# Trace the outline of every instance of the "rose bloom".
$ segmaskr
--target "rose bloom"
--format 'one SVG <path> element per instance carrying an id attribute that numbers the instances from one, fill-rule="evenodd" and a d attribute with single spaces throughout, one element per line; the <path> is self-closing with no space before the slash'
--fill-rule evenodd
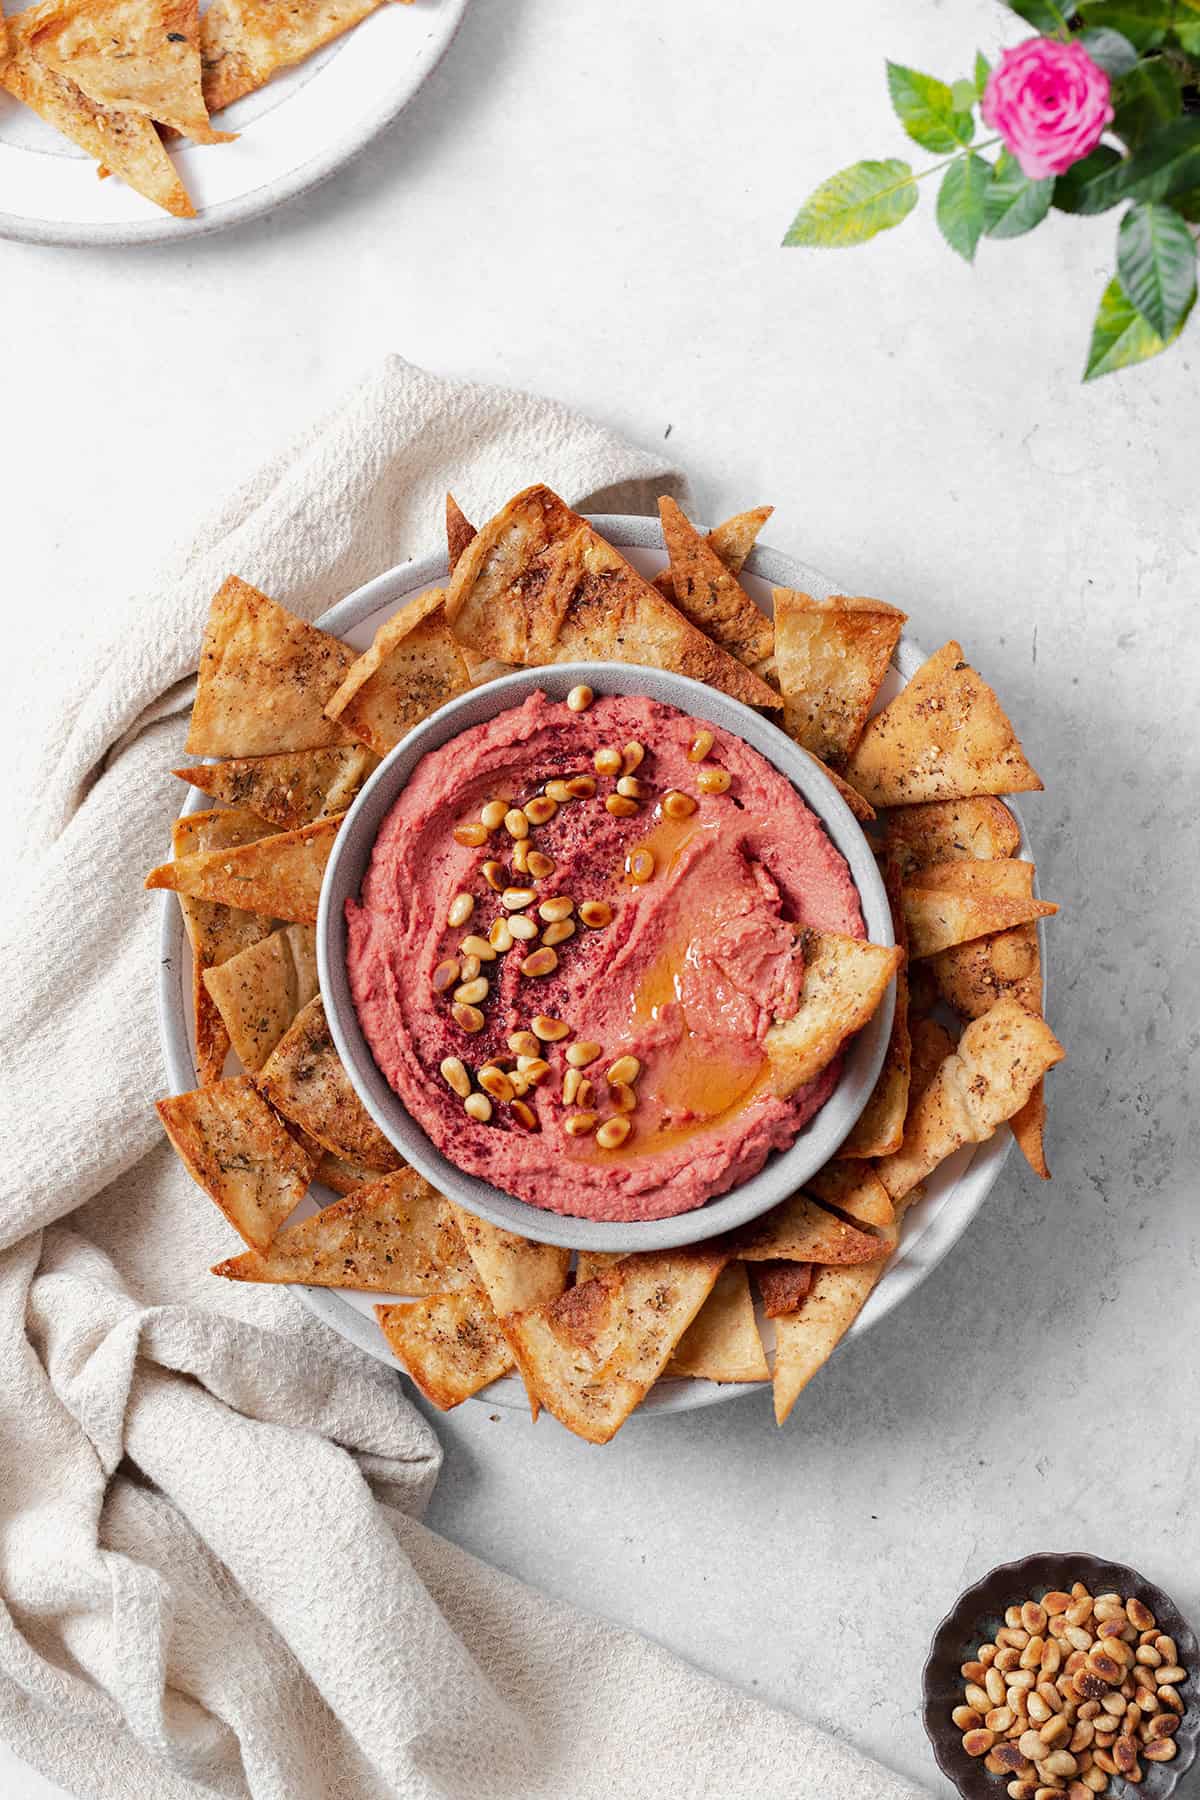
<path id="1" fill-rule="evenodd" d="M 1080 44 L 1038 36 L 1003 52 L 988 80 L 980 108 L 986 125 L 997 131 L 1027 177 L 1036 180 L 1060 174 L 1095 148 L 1113 117 L 1108 74 L 1095 63 Z"/>

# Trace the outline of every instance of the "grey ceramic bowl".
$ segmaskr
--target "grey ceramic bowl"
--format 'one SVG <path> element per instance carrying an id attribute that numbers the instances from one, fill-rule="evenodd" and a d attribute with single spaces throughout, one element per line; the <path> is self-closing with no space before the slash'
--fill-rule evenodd
<path id="1" fill-rule="evenodd" d="M 369 1114 L 402 1155 L 442 1192 L 476 1215 L 535 1240 L 582 1249 L 622 1253 L 673 1247 L 706 1239 L 752 1220 L 795 1191 L 834 1154 L 859 1117 L 882 1066 L 894 1008 L 894 989 L 847 1051 L 842 1077 L 830 1098 L 786 1151 L 773 1154 L 757 1175 L 692 1212 L 647 1222 L 602 1222 L 544 1211 L 460 1170 L 439 1151 L 407 1111 L 377 1066 L 353 1006 L 346 970 L 345 901 L 359 893 L 380 826 L 421 758 L 469 729 L 516 705 L 538 688 L 557 700 L 583 680 L 598 693 L 635 694 L 664 702 L 740 737 L 785 775 L 819 817 L 850 867 L 871 941 L 888 945 L 894 941 L 889 906 L 874 856 L 857 822 L 827 776 L 774 725 L 747 707 L 702 684 L 668 673 L 623 663 L 587 663 L 523 670 L 463 694 L 424 721 L 387 757 L 358 796 L 336 838 L 323 883 L 317 929 L 318 970 L 330 1026 L 341 1059 Z"/>
<path id="2" fill-rule="evenodd" d="M 969 1757 L 962 1746 L 962 1734 L 951 1718 L 953 1708 L 963 1703 L 962 1664 L 1003 1625 L 1006 1608 L 1054 1590 L 1068 1591 L 1075 1581 L 1083 1581 L 1094 1596 L 1112 1591 L 1142 1600 L 1153 1612 L 1158 1626 L 1174 1639 L 1188 1679 L 1179 1685 L 1186 1709 L 1176 1734 L 1177 1756 L 1169 1763 L 1143 1763 L 1144 1780 L 1136 1786 L 1112 1776 L 1107 1793 L 1117 1800 L 1137 1794 L 1155 1800 L 1197 1791 L 1183 1780 L 1195 1763 L 1200 1739 L 1200 1696 L 1196 1693 L 1200 1651 L 1196 1636 L 1169 1596 L 1134 1569 L 1084 1553 L 1038 1553 L 995 1568 L 964 1592 L 937 1628 L 923 1674 L 923 1719 L 938 1767 L 966 1800 L 1003 1800 L 1006 1778 L 987 1772 L 981 1759 Z"/>

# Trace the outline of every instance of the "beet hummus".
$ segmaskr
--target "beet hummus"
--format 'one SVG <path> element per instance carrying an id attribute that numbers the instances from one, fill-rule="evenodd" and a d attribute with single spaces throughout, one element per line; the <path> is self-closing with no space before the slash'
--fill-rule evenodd
<path id="1" fill-rule="evenodd" d="M 546 1210 L 604 1220 L 648 1220 L 690 1211 L 756 1173 L 772 1150 L 787 1148 L 835 1087 L 841 1060 L 785 1100 L 771 1091 L 762 1044 L 771 1021 L 795 1014 L 804 976 L 796 925 L 864 937 L 859 899 L 846 862 L 792 784 L 745 743 L 671 707 L 638 697 L 604 696 L 578 712 L 539 693 L 424 757 L 382 825 L 358 902 L 347 902 L 349 976 L 358 1016 L 381 1071 L 433 1143 L 456 1166 Z"/>

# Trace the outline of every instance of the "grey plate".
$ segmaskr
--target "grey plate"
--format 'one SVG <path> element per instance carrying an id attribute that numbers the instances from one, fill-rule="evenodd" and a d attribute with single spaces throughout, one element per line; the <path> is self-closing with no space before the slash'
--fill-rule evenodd
<path id="1" fill-rule="evenodd" d="M 422 722 L 390 753 L 359 794 L 335 839 L 322 886 L 317 932 L 318 971 L 327 1015 L 339 1055 L 363 1103 L 385 1136 L 435 1187 L 469 1211 L 522 1236 L 573 1248 L 622 1254 L 670 1248 L 703 1240 L 745 1224 L 800 1188 L 836 1151 L 855 1123 L 873 1088 L 885 1055 L 894 1007 L 894 983 L 873 1018 L 847 1050 L 843 1074 L 830 1098 L 786 1150 L 773 1153 L 759 1173 L 701 1207 L 669 1218 L 629 1223 L 584 1219 L 535 1207 L 461 1170 L 438 1151 L 392 1090 L 372 1057 L 351 998 L 346 968 L 345 901 L 358 895 L 381 824 L 423 756 L 541 691 L 561 702 L 574 685 L 586 680 L 598 694 L 634 695 L 665 703 L 739 737 L 775 766 L 800 792 L 850 866 L 871 942 L 894 943 L 889 905 L 874 857 L 859 825 L 825 773 L 777 727 L 741 703 L 699 683 L 671 673 L 622 663 L 576 663 L 520 671 L 467 692 Z"/>

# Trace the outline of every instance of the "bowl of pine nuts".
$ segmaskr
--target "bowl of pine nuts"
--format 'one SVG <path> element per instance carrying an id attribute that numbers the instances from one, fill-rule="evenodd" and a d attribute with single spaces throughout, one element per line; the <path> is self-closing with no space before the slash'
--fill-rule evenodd
<path id="1" fill-rule="evenodd" d="M 1087 1800 L 1105 1792 L 1122 1800 L 1136 1793 L 1158 1800 L 1180 1793 L 1200 1743 L 1197 1638 L 1167 1594 L 1133 1569 L 1082 1553 L 1046 1553 L 999 1566 L 965 1592 L 937 1628 L 924 1672 L 924 1722 L 938 1766 L 966 1800 Z"/>

